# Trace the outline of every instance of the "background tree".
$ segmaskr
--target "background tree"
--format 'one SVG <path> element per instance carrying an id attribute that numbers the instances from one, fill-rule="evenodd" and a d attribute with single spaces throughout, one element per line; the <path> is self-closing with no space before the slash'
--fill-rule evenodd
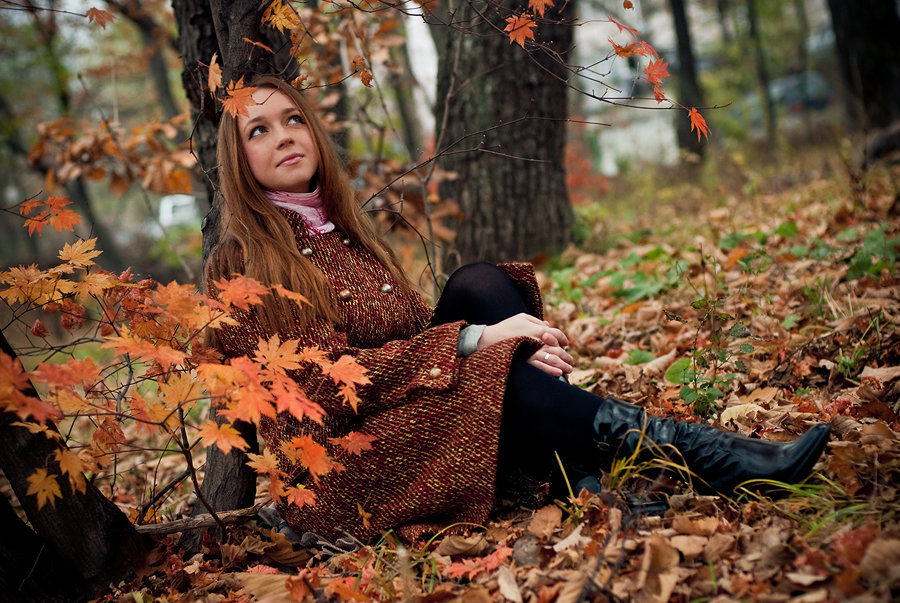
<path id="1" fill-rule="evenodd" d="M 843 81 L 848 115 L 856 126 L 864 129 L 885 127 L 900 119 L 900 63 L 896 59 L 900 54 L 900 24 L 897 3 L 887 0 L 862 4 L 848 0 L 828 0 L 834 32 L 840 73 Z"/>
<path id="2" fill-rule="evenodd" d="M 672 13 L 676 36 L 677 44 L 678 67 L 676 72 L 678 84 L 678 101 L 686 106 L 701 107 L 705 104 L 702 89 L 698 78 L 688 16 L 684 0 L 669 0 L 669 6 Z M 705 144 L 695 133 L 691 131 L 690 122 L 678 119 L 676 127 L 679 147 L 683 150 L 702 158 L 704 154 Z"/>
<path id="3" fill-rule="evenodd" d="M 444 251 L 443 271 L 448 273 L 460 265 L 475 261 L 527 260 L 540 254 L 561 249 L 569 241 L 572 213 L 565 181 L 564 150 L 567 113 L 567 75 L 565 64 L 572 45 L 572 21 L 576 3 L 566 2 L 547 11 L 540 23 L 534 40 L 513 45 L 504 29 L 511 26 L 507 19 L 522 13 L 526 5 L 519 0 L 444 3 L 429 17 L 438 52 L 438 87 L 435 111 L 437 149 L 440 167 L 450 176 L 440 182 L 440 195 L 458 203 L 463 217 L 453 225 L 457 237 Z"/>

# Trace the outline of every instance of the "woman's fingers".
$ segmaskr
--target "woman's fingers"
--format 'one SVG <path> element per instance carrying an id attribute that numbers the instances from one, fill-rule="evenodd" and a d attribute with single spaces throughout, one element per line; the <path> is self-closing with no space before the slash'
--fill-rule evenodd
<path id="1" fill-rule="evenodd" d="M 553 376 L 557 376 L 570 373 L 574 369 L 572 357 L 563 349 L 559 347 L 544 346 L 529 357 L 528 362 Z"/>

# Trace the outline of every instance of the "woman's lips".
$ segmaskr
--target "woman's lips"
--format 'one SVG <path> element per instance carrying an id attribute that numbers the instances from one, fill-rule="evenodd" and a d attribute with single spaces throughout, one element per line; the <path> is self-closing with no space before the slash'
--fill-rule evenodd
<path id="1" fill-rule="evenodd" d="M 277 166 L 291 165 L 296 163 L 304 157 L 302 154 L 291 154 L 286 157 L 279 162 Z"/>

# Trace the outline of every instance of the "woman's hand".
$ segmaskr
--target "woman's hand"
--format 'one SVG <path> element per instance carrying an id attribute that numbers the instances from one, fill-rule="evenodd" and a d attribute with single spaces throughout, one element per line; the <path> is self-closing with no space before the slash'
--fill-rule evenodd
<path id="1" fill-rule="evenodd" d="M 540 341 L 544 344 L 538 351 L 528 358 L 528 362 L 552 376 L 559 376 L 570 373 L 573 369 L 573 359 L 566 350 L 569 344 L 567 337 L 561 330 L 551 327 L 547 322 L 525 313 L 520 313 L 493 325 L 487 325 L 477 345 L 477 349 L 481 350 L 506 339 L 519 336 L 531 337 Z"/>

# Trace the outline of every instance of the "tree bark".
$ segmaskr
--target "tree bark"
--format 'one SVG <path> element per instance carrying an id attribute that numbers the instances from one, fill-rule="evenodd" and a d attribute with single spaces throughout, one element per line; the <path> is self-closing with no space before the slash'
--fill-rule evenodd
<path id="1" fill-rule="evenodd" d="M 245 81 L 256 74 L 274 74 L 290 80 L 299 73 L 297 61 L 290 56 L 290 39 L 272 27 L 263 27 L 261 19 L 265 5 L 255 0 L 172 0 L 178 32 L 178 43 L 184 66 L 182 80 L 190 103 L 194 132 L 192 139 L 200 167 L 205 178 L 210 209 L 203 223 L 203 263 L 217 242 L 219 230 L 219 206 L 217 200 L 216 149 L 217 131 L 221 108 L 218 100 L 210 94 L 207 84 L 208 67 L 215 53 L 222 68 L 223 87 L 243 77 Z M 237 509 L 251 505 L 255 495 L 256 473 L 246 465 L 248 458 L 244 452 L 233 451 L 226 456 L 214 445 L 207 450 L 207 462 L 201 493 L 214 511 Z M 253 424 L 235 424 L 243 436 L 252 446 L 257 441 Z M 193 550 L 199 544 L 199 532 L 184 533 L 180 545 Z M 261 42 L 273 50 L 273 55 L 250 44 L 247 39 Z M 193 515 L 207 513 L 208 509 L 199 501 L 192 510 Z"/>
<path id="2" fill-rule="evenodd" d="M 700 107 L 704 105 L 703 93 L 697 76 L 696 63 L 693 51 L 689 24 L 684 0 L 668 0 L 671 10 L 675 27 L 677 42 L 678 66 L 677 72 L 679 95 L 678 102 L 687 107 Z M 690 121 L 679 116 L 676 122 L 676 130 L 679 148 L 703 158 L 705 146 L 695 131 L 691 131 Z"/>
<path id="3" fill-rule="evenodd" d="M 775 148 L 777 131 L 777 118 L 771 92 L 769 88 L 770 78 L 765 58 L 764 47 L 759 30 L 758 15 L 756 0 L 747 0 L 747 12 L 750 40 L 754 50 L 756 74 L 761 104 L 762 104 L 765 122 L 767 146 L 770 152 Z"/>
<path id="4" fill-rule="evenodd" d="M 835 36 L 836 48 L 841 76 L 844 83 L 847 113 L 856 127 L 862 129 L 887 127 L 900 118 L 900 62 L 896 61 L 900 53 L 900 20 L 898 16 L 896 3 L 890 0 L 878 0 L 862 3 L 846 0 L 828 0 Z"/>
<path id="5" fill-rule="evenodd" d="M 67 479 L 59 479 L 64 498 L 38 508 L 36 496 L 27 494 L 29 478 L 38 468 L 47 468 L 48 472 L 61 473 L 54 459 L 54 452 L 65 447 L 60 440 L 49 438 L 40 433 L 34 434 L 24 428 L 12 424 L 20 419 L 12 413 L 5 412 L 0 415 L 0 466 L 38 537 L 54 550 L 56 554 L 79 573 L 89 588 L 94 591 L 130 575 L 141 563 L 149 545 L 117 507 L 89 483 L 83 493 L 70 489 Z M 15 359 L 15 353 L 4 336 L 0 333 L 0 349 Z M 33 389 L 26 394 L 38 397 Z"/>
<path id="6" fill-rule="evenodd" d="M 496 3 L 457 1 L 443 4 L 430 19 L 438 53 L 438 88 L 435 112 L 440 167 L 456 177 L 440 182 L 440 196 L 456 201 L 465 216 L 461 222 L 448 224 L 458 232 L 454 243 L 443 251 L 443 272 L 448 273 L 460 265 L 475 261 L 527 260 L 546 252 L 558 251 L 569 241 L 572 212 L 565 181 L 564 152 L 567 111 L 567 74 L 564 62 L 572 44 L 571 18 L 574 13 L 574 2 L 562 3 L 563 13 L 548 11 L 535 30 L 535 42 L 527 42 L 524 49 L 508 40 L 505 19 L 526 4 L 520 0 L 502 0 Z"/>

